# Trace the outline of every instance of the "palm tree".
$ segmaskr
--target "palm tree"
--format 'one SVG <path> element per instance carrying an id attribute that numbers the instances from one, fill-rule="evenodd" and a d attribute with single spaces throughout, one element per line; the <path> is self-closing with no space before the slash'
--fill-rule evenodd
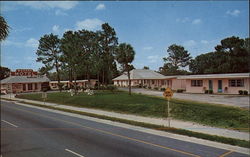
<path id="1" fill-rule="evenodd" d="M 10 28 L 5 20 L 1 15 L 0 17 L 0 41 L 4 40 L 4 38 L 5 40 L 8 35 L 9 33 L 9 28 Z"/>
<path id="2" fill-rule="evenodd" d="M 132 67 L 131 62 L 134 60 L 135 52 L 133 48 L 130 44 L 122 43 L 117 47 L 117 48 L 115 53 L 117 62 L 121 64 L 125 71 L 127 71 L 128 80 L 129 84 L 129 95 L 131 95 L 131 88 L 130 73 L 131 67 L 130 69 L 131 65 Z"/>

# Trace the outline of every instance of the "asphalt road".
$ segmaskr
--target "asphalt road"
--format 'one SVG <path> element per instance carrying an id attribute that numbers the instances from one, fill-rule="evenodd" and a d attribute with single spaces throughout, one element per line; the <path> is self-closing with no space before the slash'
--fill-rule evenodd
<path id="1" fill-rule="evenodd" d="M 101 123 L 56 113 L 28 107 L 1 101 L 1 157 L 190 157 L 196 157 L 200 156 L 205 157 L 247 157 L 247 155 L 207 146 L 160 136 L 150 134 Z"/>

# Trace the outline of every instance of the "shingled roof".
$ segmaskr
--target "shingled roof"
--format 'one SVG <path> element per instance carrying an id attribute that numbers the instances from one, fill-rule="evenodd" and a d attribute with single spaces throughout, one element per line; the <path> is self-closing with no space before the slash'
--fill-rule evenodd
<path id="1" fill-rule="evenodd" d="M 50 81 L 47 77 L 43 75 L 40 75 L 35 77 L 23 76 L 11 76 L 0 81 L 2 83 L 0 84 L 16 83 L 31 83 L 44 82 L 48 82 Z"/>
<path id="2" fill-rule="evenodd" d="M 136 79 L 134 80 L 141 79 L 163 79 L 172 78 L 176 78 L 176 76 L 165 76 L 152 70 L 144 69 L 134 69 L 130 71 L 130 76 L 131 80 Z M 121 75 L 113 79 L 114 80 L 128 80 L 128 78 L 127 74 L 122 74 L 124 75 Z"/>

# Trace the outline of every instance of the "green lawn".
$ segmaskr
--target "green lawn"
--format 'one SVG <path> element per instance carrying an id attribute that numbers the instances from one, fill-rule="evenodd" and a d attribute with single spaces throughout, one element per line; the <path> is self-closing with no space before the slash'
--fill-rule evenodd
<path id="1" fill-rule="evenodd" d="M 47 101 L 62 104 L 81 107 L 94 108 L 125 113 L 136 114 L 144 116 L 162 117 L 167 115 L 165 113 L 166 101 L 162 98 L 156 97 L 138 94 L 132 94 L 131 96 L 126 92 L 119 91 L 114 93 L 105 91 L 104 93 L 100 91 L 91 96 L 81 93 L 79 95 L 70 97 L 70 93 L 61 92 L 63 93 L 48 93 Z M 240 130 L 244 130 L 249 127 L 249 111 L 238 108 L 219 105 L 208 104 L 206 103 L 201 103 L 190 101 L 177 100 L 173 99 L 171 102 L 171 106 L 172 108 L 171 113 L 174 118 L 184 120 L 196 122 L 207 125 L 220 127 L 231 128 Z M 18 96 L 20 98 L 42 101 L 41 94 L 27 94 Z"/>

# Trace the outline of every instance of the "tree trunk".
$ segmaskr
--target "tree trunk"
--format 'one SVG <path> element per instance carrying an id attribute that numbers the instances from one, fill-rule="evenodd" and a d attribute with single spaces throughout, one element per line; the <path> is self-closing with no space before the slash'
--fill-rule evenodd
<path id="1" fill-rule="evenodd" d="M 102 83 L 103 85 L 105 80 L 104 77 L 104 70 L 103 68 L 102 75 Z"/>
<path id="2" fill-rule="evenodd" d="M 98 90 L 100 90 L 100 83 L 99 79 L 100 81 L 99 71 L 97 74 L 98 83 L 97 81 L 98 85 Z"/>
<path id="3" fill-rule="evenodd" d="M 72 89 L 72 85 L 73 81 L 72 82 L 73 78 L 72 69 L 71 67 L 69 70 L 69 77 L 70 85 L 70 89 Z"/>
<path id="4" fill-rule="evenodd" d="M 128 79 L 129 85 L 129 95 L 131 95 L 131 87 L 130 74 L 129 68 L 127 68 Z"/>
<path id="5" fill-rule="evenodd" d="M 55 62 L 56 64 L 55 68 L 56 67 L 57 76 L 58 84 L 60 86 L 58 86 L 61 93 L 62 88 L 61 90 L 60 80 L 59 67 L 57 59 Z"/>
<path id="6" fill-rule="evenodd" d="M 74 72 L 74 83 L 75 81 L 74 85 L 75 95 L 77 94 L 77 90 L 76 77 L 76 72 Z"/>

